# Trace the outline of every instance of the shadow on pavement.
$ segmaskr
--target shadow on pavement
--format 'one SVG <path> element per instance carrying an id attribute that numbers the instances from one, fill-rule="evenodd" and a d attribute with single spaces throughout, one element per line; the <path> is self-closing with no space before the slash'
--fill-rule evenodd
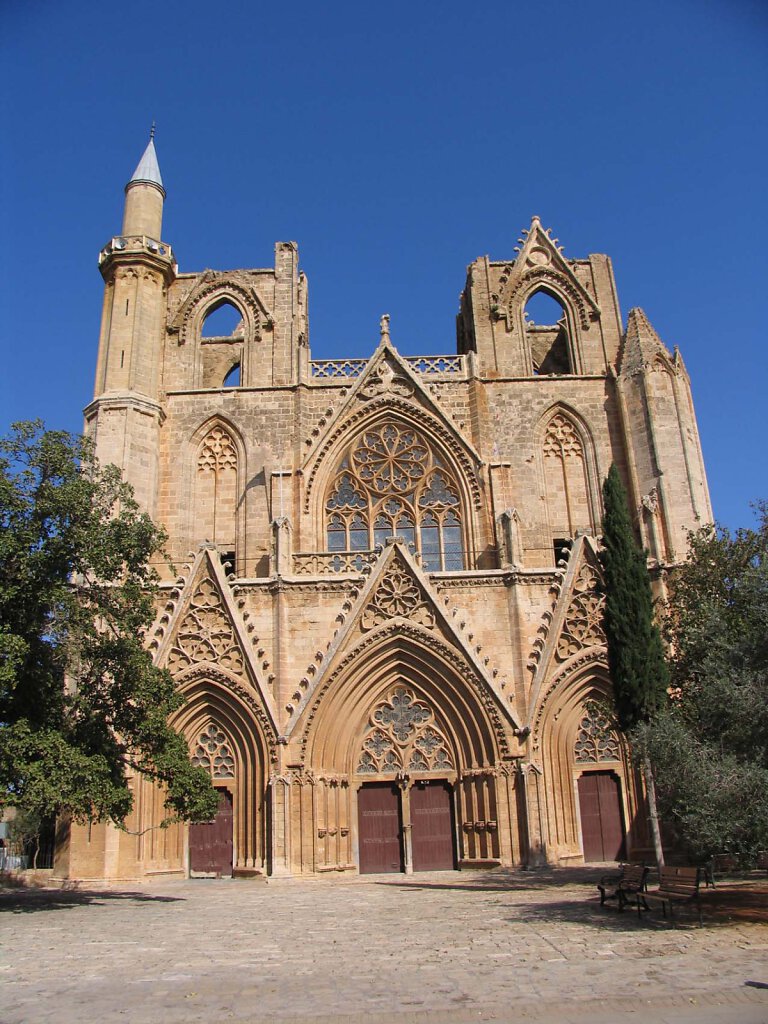
<path id="1" fill-rule="evenodd" d="M 417 876 L 388 880 L 378 879 L 375 884 L 395 886 L 403 890 L 447 890 L 491 893 L 495 892 L 509 895 L 551 892 L 555 896 L 559 889 L 571 889 L 571 898 L 539 902 L 523 900 L 518 904 L 521 918 L 532 920 L 569 922 L 616 931 L 631 931 L 645 927 L 662 928 L 679 926 L 698 927 L 698 915 L 694 905 L 675 906 L 674 917 L 664 918 L 658 905 L 640 913 L 632 906 L 619 913 L 615 903 L 600 907 L 596 884 L 602 872 L 591 866 L 586 868 L 542 869 L 531 871 L 497 871 L 476 876 L 456 872 L 446 873 L 445 880 L 433 874 L 422 879 Z M 768 884 L 761 878 L 722 883 L 701 892 L 701 903 L 704 926 L 724 925 L 742 922 L 768 924 Z M 572 894 L 575 887 L 581 890 L 581 895 Z"/>
<path id="2" fill-rule="evenodd" d="M 96 906 L 121 901 L 140 903 L 166 903 L 185 902 L 184 898 L 149 894 L 145 892 L 72 889 L 59 890 L 55 889 L 28 889 L 20 888 L 12 891 L 0 892 L 0 912 L 27 913 L 66 909 L 90 905 Z"/>

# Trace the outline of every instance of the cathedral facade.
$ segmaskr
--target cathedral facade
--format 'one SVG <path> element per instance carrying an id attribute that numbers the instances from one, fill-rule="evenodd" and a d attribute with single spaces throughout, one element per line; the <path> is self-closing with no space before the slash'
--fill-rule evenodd
<path id="1" fill-rule="evenodd" d="M 622 321 L 609 257 L 569 258 L 535 217 L 510 260 L 477 259 L 469 266 L 458 315 L 456 353 L 404 358 L 393 344 L 386 314 L 372 355 L 313 361 L 308 344 L 307 288 L 294 242 L 276 243 L 274 268 L 179 273 L 171 246 L 160 239 L 164 190 L 152 140 L 126 189 L 123 226 L 98 256 L 105 290 L 94 399 L 84 414 L 101 462 L 119 464 L 143 507 L 169 532 L 158 618 L 147 641 L 158 664 L 167 667 L 187 700 L 173 724 L 187 739 L 192 760 L 209 771 L 221 798 L 215 822 L 162 829 L 163 796 L 143 778 L 134 778 L 134 810 L 127 829 L 73 826 L 58 854 L 54 875 L 74 879 L 128 879 L 158 875 L 312 875 L 329 872 L 410 872 L 498 865 L 573 864 L 641 855 L 649 846 L 643 793 L 625 744 L 601 710 L 610 695 L 598 561 L 602 483 L 613 461 L 623 477 L 656 591 L 663 591 L 664 570 L 684 556 L 687 532 L 712 518 L 689 380 L 679 352 L 669 353 L 639 308 Z M 546 295 L 556 313 L 537 323 L 537 300 Z"/>

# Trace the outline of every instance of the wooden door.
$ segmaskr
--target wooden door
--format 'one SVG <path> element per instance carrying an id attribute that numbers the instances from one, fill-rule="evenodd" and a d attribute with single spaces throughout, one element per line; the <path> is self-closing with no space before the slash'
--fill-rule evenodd
<path id="1" fill-rule="evenodd" d="M 373 783 L 363 785 L 358 792 L 359 873 L 379 873 L 400 872 L 402 868 L 402 858 L 400 800 L 398 787 L 388 783 Z"/>
<path id="2" fill-rule="evenodd" d="M 219 876 L 231 876 L 233 867 L 233 818 L 232 795 L 222 788 L 219 792 L 219 807 L 215 818 L 210 822 L 190 825 L 189 833 L 190 871 L 214 875 Z"/>
<path id="3" fill-rule="evenodd" d="M 413 864 L 414 871 L 443 870 L 452 870 L 455 866 L 454 841 L 454 830 L 451 789 L 445 781 L 431 781 L 425 784 L 416 784 L 410 791 L 410 808 L 411 812 Z"/>
<path id="4" fill-rule="evenodd" d="M 613 772 L 588 772 L 579 777 L 578 786 L 584 858 L 586 862 L 603 862 L 624 859 L 624 837 L 620 793 L 620 781 Z"/>

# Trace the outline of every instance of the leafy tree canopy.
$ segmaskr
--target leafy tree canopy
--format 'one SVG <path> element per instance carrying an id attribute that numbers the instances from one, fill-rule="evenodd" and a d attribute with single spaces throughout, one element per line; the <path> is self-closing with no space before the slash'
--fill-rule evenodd
<path id="1" fill-rule="evenodd" d="M 44 818 L 63 813 L 81 821 L 108 819 L 123 824 L 133 805 L 129 777 L 137 770 L 163 785 L 170 819 L 207 820 L 215 814 L 217 799 L 206 771 L 191 765 L 185 741 L 168 726 L 168 716 L 183 703 L 168 673 L 155 666 L 142 641 L 154 618 L 157 577 L 150 563 L 161 552 L 166 537 L 139 508 L 116 466 L 99 467 L 88 439 L 43 429 L 38 422 L 15 425 L 10 436 L 0 441 L 0 803 Z"/>
<path id="2" fill-rule="evenodd" d="M 707 527 L 691 535 L 688 560 L 671 575 L 666 627 L 671 673 L 671 696 L 667 710 L 646 735 L 655 770 L 660 804 L 690 849 L 700 855 L 728 852 L 750 859 L 768 847 L 768 504 L 759 504 L 757 529 L 740 529 L 734 534 L 723 528 Z"/>

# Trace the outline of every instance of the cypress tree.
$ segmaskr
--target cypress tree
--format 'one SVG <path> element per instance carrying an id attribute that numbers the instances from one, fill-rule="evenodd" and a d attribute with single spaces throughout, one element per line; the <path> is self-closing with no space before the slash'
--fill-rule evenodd
<path id="1" fill-rule="evenodd" d="M 628 733 L 652 721 L 664 702 L 669 676 L 658 628 L 653 619 L 653 601 L 645 554 L 635 539 L 625 492 L 615 465 L 611 465 L 603 490 L 603 551 L 601 556 L 605 583 L 605 630 L 607 638 L 609 667 L 613 685 L 617 720 L 623 732 Z M 651 764 L 647 756 L 642 756 L 642 764 L 650 810 L 652 835 L 659 865 L 664 863 L 656 810 L 655 789 Z"/>

